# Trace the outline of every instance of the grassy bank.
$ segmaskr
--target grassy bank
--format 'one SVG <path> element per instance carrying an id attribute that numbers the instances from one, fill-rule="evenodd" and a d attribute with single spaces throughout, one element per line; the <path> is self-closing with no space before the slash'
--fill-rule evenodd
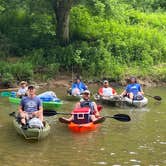
<path id="1" fill-rule="evenodd" d="M 119 82 L 131 75 L 135 75 L 142 80 L 149 80 L 153 82 L 166 82 L 166 72 L 165 68 L 166 64 L 166 13 L 164 1 L 152 1 L 148 0 L 144 1 L 134 0 L 130 1 L 124 0 L 98 0 L 88 1 L 82 0 L 73 6 L 70 12 L 70 43 L 64 47 L 58 44 L 55 32 L 56 26 L 55 16 L 50 3 L 42 0 L 40 5 L 35 1 L 28 1 L 20 4 L 19 1 L 11 2 L 3 0 L 0 6 L 0 68 L 1 84 L 4 85 L 12 84 L 14 82 L 18 83 L 21 79 L 29 81 L 36 80 L 46 81 L 50 79 L 55 78 L 63 73 L 75 73 L 75 75 L 80 75 L 87 80 L 108 78 L 112 81 Z"/>

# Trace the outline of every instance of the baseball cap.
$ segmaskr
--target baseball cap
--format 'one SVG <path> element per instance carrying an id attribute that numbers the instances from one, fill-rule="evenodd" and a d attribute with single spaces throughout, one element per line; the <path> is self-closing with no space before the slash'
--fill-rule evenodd
<path id="1" fill-rule="evenodd" d="M 86 90 L 81 93 L 83 94 L 87 93 L 90 94 L 90 91 L 88 90 Z"/>
<path id="2" fill-rule="evenodd" d="M 35 89 L 35 86 L 34 85 L 30 85 L 29 84 L 28 89 Z"/>
<path id="3" fill-rule="evenodd" d="M 108 80 L 104 80 L 103 83 L 108 83 Z"/>

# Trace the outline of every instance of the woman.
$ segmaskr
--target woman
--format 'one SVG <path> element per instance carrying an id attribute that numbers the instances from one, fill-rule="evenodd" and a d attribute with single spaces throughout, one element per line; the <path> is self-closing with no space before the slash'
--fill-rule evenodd
<path id="1" fill-rule="evenodd" d="M 125 89 L 122 93 L 121 96 L 126 96 L 133 100 L 141 100 L 143 99 L 143 95 L 144 93 L 140 84 L 137 83 L 137 79 L 135 77 L 131 77 L 130 80 L 130 84 L 127 85 Z"/>

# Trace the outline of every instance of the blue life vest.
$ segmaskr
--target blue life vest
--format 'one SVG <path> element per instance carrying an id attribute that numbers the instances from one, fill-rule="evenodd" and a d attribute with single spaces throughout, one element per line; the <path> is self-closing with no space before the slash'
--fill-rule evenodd
<path id="1" fill-rule="evenodd" d="M 80 104 L 81 108 L 85 107 L 89 107 L 91 111 L 90 110 L 90 114 L 94 114 L 94 106 L 92 101 L 88 100 L 87 101 L 85 100 L 83 101 L 81 101 Z"/>

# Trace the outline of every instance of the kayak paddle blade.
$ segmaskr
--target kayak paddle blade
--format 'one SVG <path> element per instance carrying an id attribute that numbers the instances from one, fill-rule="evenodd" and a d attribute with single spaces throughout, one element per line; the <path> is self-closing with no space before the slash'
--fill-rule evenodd
<path id="1" fill-rule="evenodd" d="M 131 120 L 131 119 L 128 115 L 124 114 L 116 114 L 112 116 L 104 116 L 107 118 L 112 118 L 123 122 L 127 122 Z"/>
<path id="2" fill-rule="evenodd" d="M 159 101 L 161 101 L 163 99 L 159 96 L 154 96 L 154 100 L 155 99 Z"/>

